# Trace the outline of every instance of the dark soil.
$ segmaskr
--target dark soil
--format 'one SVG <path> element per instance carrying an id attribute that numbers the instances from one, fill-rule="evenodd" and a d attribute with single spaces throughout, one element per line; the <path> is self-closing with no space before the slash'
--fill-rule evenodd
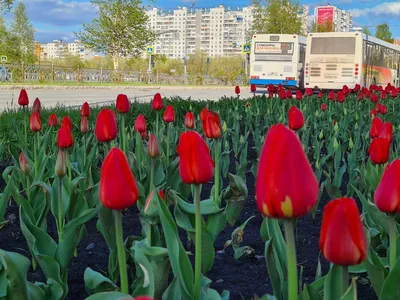
<path id="1" fill-rule="evenodd" d="M 245 207 L 236 225 L 241 224 L 251 216 L 256 216 L 248 223 L 244 233 L 244 239 L 242 245 L 247 245 L 255 249 L 255 255 L 251 257 L 243 257 L 238 260 L 234 259 L 232 247 L 223 251 L 224 243 L 231 238 L 231 233 L 236 227 L 227 226 L 222 232 L 215 243 L 216 254 L 213 268 L 207 275 L 213 282 L 212 287 L 220 291 L 229 290 L 231 294 L 231 299 L 253 299 L 254 295 L 262 296 L 266 293 L 272 294 L 272 286 L 269 280 L 264 254 L 264 243 L 261 238 L 259 230 L 262 222 L 262 218 L 256 207 L 255 200 L 255 179 L 249 170 L 247 176 L 247 183 L 249 194 Z M 68 299 L 75 300 L 84 299 L 87 295 L 85 288 L 83 275 L 87 266 L 97 271 L 106 271 L 108 260 L 108 248 L 102 236 L 96 229 L 97 220 L 93 219 L 86 224 L 88 233 L 87 237 L 82 240 L 78 248 L 78 257 L 71 260 L 69 267 L 68 283 L 69 287 Z M 325 192 L 322 199 L 314 221 L 310 214 L 298 220 L 297 229 L 297 255 L 298 265 L 303 267 L 303 277 L 304 283 L 314 282 L 319 258 L 320 259 L 324 276 L 328 272 L 329 264 L 319 253 L 319 234 L 321 225 L 323 208 L 330 199 Z M 17 252 L 30 257 L 27 245 L 19 226 L 18 208 L 14 202 L 7 209 L 6 218 L 10 221 L 6 227 L 0 231 L 0 249 Z M 135 207 L 124 213 L 124 235 L 140 235 L 141 229 L 137 208 Z M 358 299 L 377 299 L 372 288 L 366 279 L 367 275 L 363 274 L 357 282 L 358 292 Z M 48 216 L 48 233 L 56 239 L 57 233 L 53 216 Z M 29 272 L 28 279 L 33 282 L 46 280 L 40 270 L 36 272 Z M 253 141 L 249 139 L 249 155 L 248 159 L 250 163 L 257 157 L 253 148 Z M 203 194 L 208 197 L 211 185 L 203 186 Z M 187 235 L 182 231 L 181 239 L 186 246 Z M 234 158 L 231 157 L 231 167 L 234 168 Z M 3 189 L 5 183 L 1 183 Z M 224 187 L 229 183 L 225 182 Z"/>

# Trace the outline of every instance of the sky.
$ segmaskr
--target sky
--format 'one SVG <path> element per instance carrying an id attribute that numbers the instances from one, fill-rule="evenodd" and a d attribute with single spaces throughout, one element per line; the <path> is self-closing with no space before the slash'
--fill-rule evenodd
<path id="1" fill-rule="evenodd" d="M 28 16 L 36 30 L 35 35 L 36 40 L 43 43 L 51 41 L 55 39 L 61 39 L 68 42 L 75 40 L 74 32 L 80 31 L 83 23 L 90 23 L 92 19 L 96 16 L 96 10 L 89 0 L 16 0 L 16 2 L 21 1 L 25 3 L 27 10 Z M 310 19 L 311 19 L 316 5 L 325 5 L 328 3 L 353 13 L 353 27 L 364 26 L 369 26 L 370 30 L 374 32 L 378 24 L 385 22 L 389 23 L 394 38 L 400 39 L 400 0 L 388 1 L 390 0 L 340 0 L 334 1 L 304 0 L 300 0 L 300 4 L 305 4 L 310 6 Z M 217 2 L 214 0 L 154 0 L 150 6 L 166 9 L 172 9 L 181 6 L 192 6 L 194 3 L 194 8 L 214 7 L 220 4 L 231 7 L 246 6 L 250 4 L 251 0 L 220 0 Z M 11 18 L 11 13 L 8 13 L 7 19 Z"/>

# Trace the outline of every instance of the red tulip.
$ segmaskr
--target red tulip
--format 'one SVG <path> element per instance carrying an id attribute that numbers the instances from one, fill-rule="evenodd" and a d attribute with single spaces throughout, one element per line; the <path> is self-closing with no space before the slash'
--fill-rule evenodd
<path id="1" fill-rule="evenodd" d="M 39 113 L 38 112 L 34 112 L 31 114 L 30 121 L 30 130 L 33 132 L 37 132 L 41 130 L 42 126 Z"/>
<path id="2" fill-rule="evenodd" d="M 237 86 L 235 88 L 235 94 L 239 95 L 240 93 L 240 88 L 241 87 Z"/>
<path id="3" fill-rule="evenodd" d="M 144 132 L 140 132 L 141 137 L 143 140 L 146 139 L 147 135 L 147 133 L 145 130 Z"/>
<path id="4" fill-rule="evenodd" d="M 381 100 L 385 100 L 386 98 L 386 93 L 387 92 L 383 91 L 381 93 Z"/>
<path id="5" fill-rule="evenodd" d="M 107 142 L 111 141 L 115 139 L 118 133 L 116 119 L 115 115 L 113 111 L 109 109 L 102 109 L 98 115 L 96 121 L 95 129 L 95 133 L 96 137 L 99 142 Z"/>
<path id="6" fill-rule="evenodd" d="M 396 88 L 393 88 L 391 92 L 391 96 L 392 98 L 396 98 L 398 94 L 398 93 Z"/>
<path id="7" fill-rule="evenodd" d="M 302 94 L 300 90 L 296 90 L 296 100 L 302 100 Z"/>
<path id="8" fill-rule="evenodd" d="M 25 89 L 21 89 L 18 100 L 18 104 L 21 106 L 25 106 L 29 105 L 29 99 L 27 93 Z"/>
<path id="9" fill-rule="evenodd" d="M 302 128 L 304 125 L 304 118 L 302 113 L 296 106 L 292 106 L 290 110 L 289 109 L 288 118 L 289 128 L 293 130 L 297 130 Z"/>
<path id="10" fill-rule="evenodd" d="M 32 112 L 36 112 L 40 113 L 41 111 L 41 103 L 39 99 L 40 98 L 36 98 L 34 101 L 32 108 Z"/>
<path id="11" fill-rule="evenodd" d="M 156 136 L 152 133 L 151 133 L 149 138 L 148 147 L 148 156 L 153 159 L 158 157 L 159 155 L 159 151 L 158 142 Z"/>
<path id="12" fill-rule="evenodd" d="M 102 166 L 100 182 L 100 200 L 105 207 L 116 210 L 123 210 L 130 207 L 137 201 L 139 194 L 136 182 L 128 163 L 126 156 L 119 148 L 112 148 L 106 157 Z"/>
<path id="13" fill-rule="evenodd" d="M 400 186 L 399 182 L 400 174 L 400 159 L 396 159 L 386 167 L 380 182 L 375 192 L 374 197 L 375 203 L 379 210 L 383 212 L 392 214 L 396 213 L 400 213 Z"/>
<path id="14" fill-rule="evenodd" d="M 72 129 L 72 123 L 69 117 L 68 116 L 64 116 L 61 122 L 61 126 L 66 125 L 71 131 Z"/>
<path id="15" fill-rule="evenodd" d="M 358 209 L 355 201 L 351 198 L 344 198 L 332 200 L 325 206 L 322 223 L 319 246 L 322 253 L 327 260 L 334 264 L 344 266 L 348 266 L 360 264 L 366 258 L 367 248 L 367 244 L 365 235 Z"/>
<path id="16" fill-rule="evenodd" d="M 174 121 L 175 116 L 174 111 L 174 109 L 172 105 L 168 105 L 165 111 L 164 116 L 163 118 L 165 122 L 169 123 Z"/>
<path id="17" fill-rule="evenodd" d="M 205 119 L 202 123 L 204 132 L 206 136 L 206 137 L 211 138 L 217 139 L 221 138 L 221 127 L 220 120 L 218 114 L 214 112 L 208 111 Z"/>
<path id="18" fill-rule="evenodd" d="M 363 90 L 365 97 L 370 98 L 371 93 L 370 90 L 366 89 L 364 89 L 364 92 Z"/>
<path id="19" fill-rule="evenodd" d="M 373 115 L 374 118 L 377 117 L 377 110 L 376 109 L 372 109 L 370 113 L 370 117 L 372 117 Z"/>
<path id="20" fill-rule="evenodd" d="M 372 163 L 377 164 L 384 164 L 388 161 L 390 152 L 390 141 L 386 138 L 375 138 L 377 139 L 373 139 L 368 150 Z"/>
<path id="21" fill-rule="evenodd" d="M 81 132 L 85 134 L 86 133 L 89 131 L 89 126 L 88 119 L 84 116 L 82 116 L 81 119 L 80 128 Z"/>
<path id="22" fill-rule="evenodd" d="M 256 92 L 256 88 L 255 84 L 251 84 L 250 89 L 252 93 L 255 93 Z"/>
<path id="23" fill-rule="evenodd" d="M 268 92 L 268 98 L 273 98 L 274 93 L 272 92 Z"/>
<path id="24" fill-rule="evenodd" d="M 82 105 L 81 109 L 81 113 L 80 113 L 82 117 L 84 117 L 88 118 L 90 115 L 90 107 L 88 103 L 89 102 L 86 102 Z"/>
<path id="25" fill-rule="evenodd" d="M 391 122 L 388 122 L 384 123 L 379 134 L 379 137 L 382 138 L 386 138 L 391 142 L 393 139 L 393 127 Z"/>
<path id="26" fill-rule="evenodd" d="M 337 96 L 338 101 L 339 103 L 343 103 L 345 101 L 345 97 L 344 94 L 340 91 L 338 91 Z"/>
<path id="27" fill-rule="evenodd" d="M 324 96 L 323 95 L 322 91 L 319 91 L 318 96 L 319 100 L 320 99 Z"/>
<path id="28" fill-rule="evenodd" d="M 326 111 L 327 107 L 327 106 L 325 103 L 321 105 L 321 109 L 322 111 Z"/>
<path id="29" fill-rule="evenodd" d="M 341 94 L 342 93 L 346 98 L 349 93 L 349 89 L 347 85 L 343 85 L 342 90 Z"/>
<path id="30" fill-rule="evenodd" d="M 330 91 L 328 95 L 328 99 L 331 101 L 335 101 L 335 93 L 332 91 Z"/>
<path id="31" fill-rule="evenodd" d="M 130 102 L 126 94 L 120 94 L 117 96 L 116 103 L 116 108 L 117 112 L 121 114 L 125 114 L 129 112 L 130 110 Z"/>
<path id="32" fill-rule="evenodd" d="M 293 97 L 292 91 L 290 90 L 286 90 L 286 98 L 288 99 L 292 99 Z"/>
<path id="33" fill-rule="evenodd" d="M 281 89 L 279 91 L 279 96 L 281 100 L 285 100 L 286 98 L 286 94 L 285 90 Z"/>
<path id="34" fill-rule="evenodd" d="M 270 84 L 269 84 L 267 88 L 268 92 L 273 94 L 274 92 L 275 94 L 275 89 L 274 85 Z"/>
<path id="35" fill-rule="evenodd" d="M 375 117 L 372 122 L 370 130 L 370 137 L 373 138 L 377 138 L 379 135 L 381 131 L 383 126 L 383 122 L 382 121 L 379 117 Z"/>
<path id="36" fill-rule="evenodd" d="M 306 87 L 305 92 L 308 97 L 313 96 L 313 89 L 311 88 L 307 88 Z"/>
<path id="37" fill-rule="evenodd" d="M 360 85 L 359 84 L 355 84 L 355 86 L 353 90 L 353 92 L 358 92 L 360 89 Z"/>
<path id="38" fill-rule="evenodd" d="M 141 114 L 139 114 L 136 119 L 135 121 L 134 128 L 135 131 L 140 133 L 145 132 L 146 132 L 146 122 L 145 117 Z"/>
<path id="39" fill-rule="evenodd" d="M 385 115 L 387 113 L 387 109 L 386 105 L 384 105 L 382 104 L 379 109 L 379 112 L 383 115 Z"/>
<path id="40" fill-rule="evenodd" d="M 57 117 L 53 112 L 49 117 L 48 122 L 48 126 L 51 127 L 56 127 L 58 125 L 58 121 Z"/>
<path id="41" fill-rule="evenodd" d="M 267 134 L 260 158 L 256 179 L 256 202 L 259 210 L 265 217 L 280 218 L 297 218 L 306 214 L 312 210 L 317 201 L 318 195 L 318 182 L 304 152 L 300 141 L 294 132 L 281 124 L 272 126 Z"/>
<path id="42" fill-rule="evenodd" d="M 208 111 L 209 110 L 205 107 L 200 113 L 200 117 L 201 121 L 205 121 Z"/>
<path id="43" fill-rule="evenodd" d="M 158 110 L 162 110 L 163 106 L 163 101 L 161 96 L 160 93 L 156 93 L 154 96 L 152 103 L 152 109 L 158 111 Z"/>
<path id="44" fill-rule="evenodd" d="M 74 143 L 71 131 L 68 126 L 64 125 L 62 125 L 58 132 L 57 139 L 57 145 L 60 149 L 64 149 L 72 147 Z"/>
<path id="45" fill-rule="evenodd" d="M 27 175 L 30 173 L 31 169 L 27 159 L 24 153 L 22 152 L 21 151 L 19 158 L 19 165 L 22 172 Z"/>
<path id="46" fill-rule="evenodd" d="M 370 97 L 371 102 L 376 103 L 378 103 L 379 99 L 377 95 L 373 93 L 372 93 Z"/>
<path id="47" fill-rule="evenodd" d="M 358 94 L 358 100 L 361 101 L 364 99 L 364 95 L 362 91 L 361 90 Z"/>
<path id="48" fill-rule="evenodd" d="M 185 116 L 184 124 L 186 128 L 191 129 L 195 128 L 194 127 L 194 114 L 191 112 L 187 112 Z"/>
<path id="49" fill-rule="evenodd" d="M 179 144 L 177 150 L 180 159 L 179 164 L 180 175 L 184 183 L 189 184 L 201 184 L 209 182 L 213 176 L 213 171 L 214 163 L 210 155 L 208 147 L 204 140 L 197 132 L 192 131 L 188 131 L 181 134 Z"/>

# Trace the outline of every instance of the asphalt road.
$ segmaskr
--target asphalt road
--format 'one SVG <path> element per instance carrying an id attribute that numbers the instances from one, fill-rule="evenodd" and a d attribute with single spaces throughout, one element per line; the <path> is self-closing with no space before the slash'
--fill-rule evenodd
<path id="1" fill-rule="evenodd" d="M 216 101 L 225 96 L 229 97 L 234 96 L 234 87 L 222 88 L 216 88 L 166 87 L 142 88 L 138 87 L 132 88 L 119 87 L 86 88 L 64 88 L 54 87 L 38 88 L 26 87 L 31 104 L 37 96 L 41 101 L 43 107 L 53 107 L 59 105 L 68 107 L 75 106 L 80 107 L 82 103 L 87 102 L 92 105 L 98 105 L 111 103 L 115 101 L 117 95 L 120 93 L 126 94 L 131 101 L 146 102 L 150 102 L 154 94 L 158 92 L 164 97 L 178 96 L 184 99 L 201 100 L 212 100 Z M 9 108 L 18 108 L 17 104 L 20 87 L 10 88 L 2 87 L 0 90 L 0 111 Z M 243 87 L 240 96 L 246 98 L 252 96 L 248 87 Z"/>

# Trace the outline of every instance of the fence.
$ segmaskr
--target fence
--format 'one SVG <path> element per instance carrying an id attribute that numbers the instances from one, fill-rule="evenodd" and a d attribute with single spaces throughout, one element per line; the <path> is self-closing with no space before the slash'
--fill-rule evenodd
<path id="1" fill-rule="evenodd" d="M 94 69 L 65 67 L 50 65 L 35 65 L 13 64 L 4 64 L 0 66 L 0 81 L 4 82 L 19 83 L 23 82 L 32 83 L 129 83 L 156 84 L 179 85 L 233 85 L 246 83 L 244 77 L 239 77 L 235 80 L 229 80 L 226 78 L 219 78 L 204 76 L 157 74 L 128 70 Z"/>

